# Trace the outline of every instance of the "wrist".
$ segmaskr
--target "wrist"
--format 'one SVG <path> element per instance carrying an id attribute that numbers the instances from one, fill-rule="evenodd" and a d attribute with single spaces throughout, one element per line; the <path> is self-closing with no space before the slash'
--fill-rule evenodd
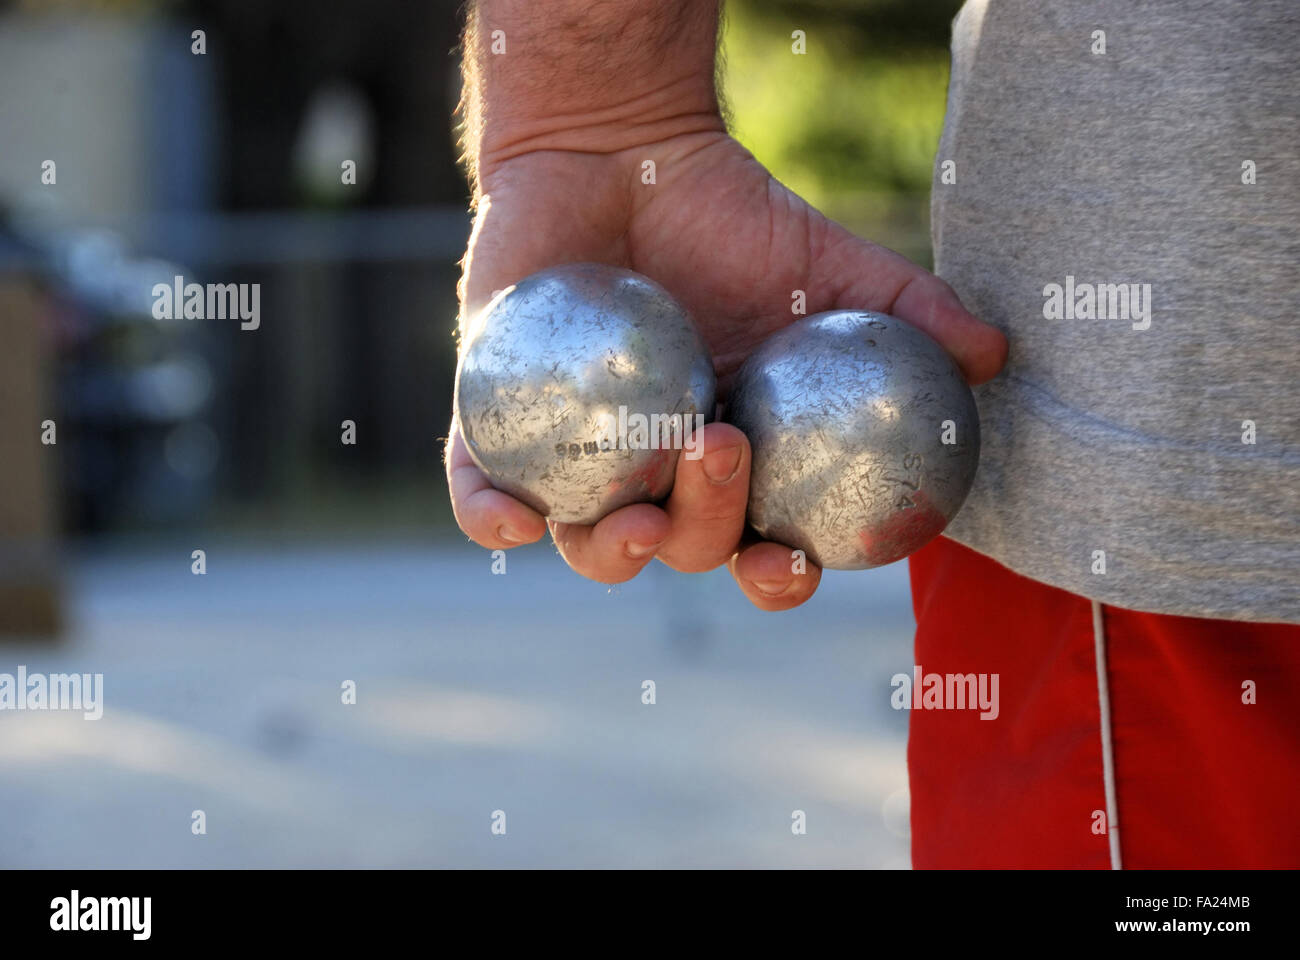
<path id="1" fill-rule="evenodd" d="M 461 107 L 464 145 L 471 172 L 477 182 L 517 155 L 546 150 L 613 154 L 687 135 L 725 130 L 714 81 L 718 12 L 717 0 L 547 0 L 543 5 L 526 0 L 480 0 L 470 11 L 465 40 L 465 83 Z"/>
<path id="2" fill-rule="evenodd" d="M 693 134 L 725 132 L 725 124 L 716 103 L 703 101 L 691 104 L 685 96 L 673 96 L 672 88 L 665 88 L 663 97 L 641 97 L 622 105 L 601 110 L 527 116 L 485 124 L 477 148 L 472 152 L 475 159 L 473 172 L 478 182 L 489 181 L 496 170 L 514 158 L 539 151 L 556 151 L 605 155 L 634 154 L 638 148 L 680 139 Z"/>

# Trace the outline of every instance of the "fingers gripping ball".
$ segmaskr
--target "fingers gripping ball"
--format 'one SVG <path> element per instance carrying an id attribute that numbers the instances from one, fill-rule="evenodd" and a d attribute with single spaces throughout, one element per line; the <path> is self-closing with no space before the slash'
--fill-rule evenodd
<path id="1" fill-rule="evenodd" d="M 470 454 L 494 486 L 555 520 L 588 525 L 627 504 L 659 500 L 671 491 L 679 455 L 697 455 L 695 430 L 713 415 L 715 378 L 709 352 L 689 316 L 661 286 L 632 271 L 599 264 L 570 264 L 542 270 L 500 293 L 471 323 L 461 350 L 454 400 L 455 414 Z"/>
<path id="2" fill-rule="evenodd" d="M 884 565 L 909 555 L 940 533 L 959 510 L 973 482 L 979 458 L 979 418 L 973 396 L 953 359 L 925 333 L 897 318 L 870 312 L 834 311 L 811 316 L 783 329 L 764 342 L 739 371 L 729 400 L 727 419 L 748 434 L 753 453 L 748 521 L 761 536 L 805 551 L 809 560 L 830 569 L 859 569 Z"/>

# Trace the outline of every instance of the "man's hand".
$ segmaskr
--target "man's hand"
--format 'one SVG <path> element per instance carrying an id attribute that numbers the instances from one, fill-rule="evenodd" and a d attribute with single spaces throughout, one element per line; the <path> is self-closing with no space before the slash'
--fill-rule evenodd
<path id="1" fill-rule="evenodd" d="M 992 378 L 1004 363 L 1007 343 L 1000 332 L 967 314 L 949 286 L 903 257 L 851 235 L 782 186 L 725 130 L 711 82 L 717 16 L 715 0 L 556 0 L 530 5 L 518 0 L 479 0 L 467 36 L 467 135 L 476 183 L 477 213 L 461 284 L 462 319 L 472 315 L 498 290 L 557 262 L 596 261 L 628 267 L 661 282 L 693 315 L 714 356 L 722 398 L 739 363 L 770 333 L 798 318 L 791 310 L 796 290 L 805 292 L 807 314 L 838 308 L 879 310 L 916 324 L 948 349 L 973 384 Z M 655 556 L 675 569 L 696 573 L 727 563 L 744 594 L 761 610 L 789 609 L 813 595 L 821 570 L 793 573 L 790 547 L 764 542 L 743 544 L 750 463 L 749 443 L 735 427 L 719 423 L 705 426 L 702 459 L 680 458 L 673 492 L 663 507 L 641 503 L 618 510 L 591 527 L 551 523 L 551 532 L 564 559 L 582 575 L 608 584 L 632 578 Z M 453 422 L 446 461 L 453 505 L 460 528 L 485 548 L 505 548 L 538 540 L 548 525 L 534 510 L 494 489 L 474 464 Z M 493 29 L 504 29 L 505 54 L 490 54 Z M 604 45 L 591 38 L 604 19 L 614 39 Z"/>

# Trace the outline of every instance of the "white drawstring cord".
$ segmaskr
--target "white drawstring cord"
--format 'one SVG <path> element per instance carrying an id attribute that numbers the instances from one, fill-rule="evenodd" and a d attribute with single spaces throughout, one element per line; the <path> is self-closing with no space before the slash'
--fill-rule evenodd
<path id="1" fill-rule="evenodd" d="M 1096 600 L 1091 601 L 1098 690 L 1099 697 L 1103 768 L 1107 823 L 1111 867 L 1114 871 L 1122 869 L 1119 836 L 1118 810 L 1110 711 L 1110 701 L 1108 683 L 1106 645 L 1102 605 Z"/>

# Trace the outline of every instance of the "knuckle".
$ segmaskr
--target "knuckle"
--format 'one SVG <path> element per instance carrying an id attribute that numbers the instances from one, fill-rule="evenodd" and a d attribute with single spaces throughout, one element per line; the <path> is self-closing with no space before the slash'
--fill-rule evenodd
<path id="1" fill-rule="evenodd" d="M 728 491 L 710 492 L 691 498 L 684 498 L 674 504 L 674 519 L 692 533 L 702 526 L 710 529 L 705 531 L 711 535 L 719 528 L 739 527 L 743 523 L 746 509 L 745 492 L 738 496 L 730 496 Z"/>

